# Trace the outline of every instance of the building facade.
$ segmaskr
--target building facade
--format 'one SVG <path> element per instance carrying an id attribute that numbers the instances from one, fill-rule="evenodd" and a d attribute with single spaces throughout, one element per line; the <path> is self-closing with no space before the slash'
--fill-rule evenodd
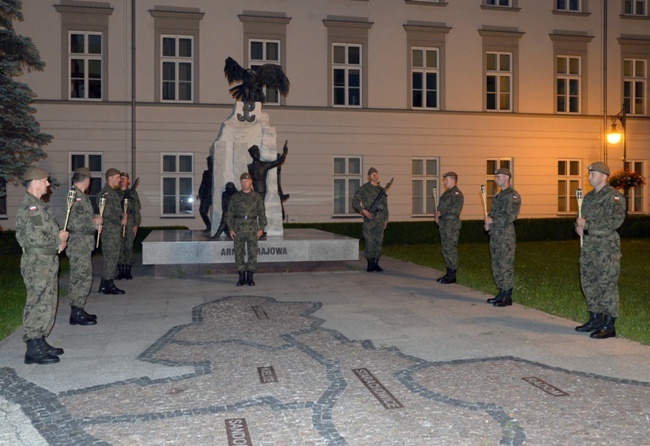
<path id="1" fill-rule="evenodd" d="M 85 164 L 95 173 L 90 196 L 104 185 L 104 172 L 111 166 L 140 178 L 139 190 L 144 225 L 185 225 L 196 230 L 203 227 L 196 197 L 210 147 L 234 105 L 223 71 L 226 56 L 251 69 L 266 63 L 280 64 L 292 83 L 286 99 L 269 90 L 264 110 L 277 130 L 279 148 L 287 139 L 290 151 L 282 170 L 282 190 L 292 196 L 284 203 L 287 222 L 328 222 L 361 220 L 349 203 L 372 165 L 379 170 L 383 184 L 396 177 L 389 193 L 391 220 L 407 221 L 433 218 L 433 189 L 442 194 L 442 173 L 455 170 L 466 199 L 462 219 L 481 219 L 484 213 L 479 187 L 485 183 L 489 197 L 496 192 L 493 173 L 499 167 L 510 167 L 516 189 L 523 195 L 522 219 L 576 215 L 575 189 L 589 190 L 585 167 L 602 159 L 615 171 L 625 166 L 647 176 L 650 156 L 650 101 L 647 96 L 650 71 L 650 0 L 140 0 L 83 1 L 71 0 L 23 1 L 24 22 L 15 24 L 17 32 L 32 38 L 46 64 L 45 70 L 20 77 L 36 92 L 36 118 L 54 140 L 46 149 L 49 157 L 39 163 L 63 183 L 50 197 L 57 210 L 62 208 L 70 171 Z M 9 185 L 0 210 L 1 226 L 12 229 L 23 190 Z M 630 190 L 630 213 L 647 213 L 650 205 L 646 186 Z M 609 145 L 604 137 L 622 108 L 624 112 L 625 136 L 623 143 Z"/>

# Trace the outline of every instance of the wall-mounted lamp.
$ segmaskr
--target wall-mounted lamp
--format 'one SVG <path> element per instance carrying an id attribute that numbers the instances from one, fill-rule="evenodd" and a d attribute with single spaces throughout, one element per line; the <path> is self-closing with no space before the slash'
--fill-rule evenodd
<path id="1" fill-rule="evenodd" d="M 610 116 L 612 125 L 610 130 L 607 134 L 607 141 L 611 144 L 618 144 L 622 138 L 623 142 L 623 155 L 622 159 L 623 163 L 623 168 L 625 168 L 626 160 L 626 120 L 625 105 L 622 109 L 618 114 Z M 622 131 L 619 131 L 617 125 L 617 121 L 619 121 L 621 125 Z"/>

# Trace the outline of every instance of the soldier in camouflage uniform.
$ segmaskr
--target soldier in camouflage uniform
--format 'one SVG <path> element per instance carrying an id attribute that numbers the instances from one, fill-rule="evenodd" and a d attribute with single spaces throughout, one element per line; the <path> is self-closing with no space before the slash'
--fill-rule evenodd
<path id="1" fill-rule="evenodd" d="M 126 229 L 122 231 L 125 235 L 121 240 L 121 247 L 118 260 L 116 280 L 124 279 L 130 280 L 133 278 L 131 271 L 132 267 L 135 262 L 133 247 L 136 236 L 141 223 L 141 204 L 136 190 L 129 190 L 130 178 L 128 172 L 122 172 L 120 178 L 120 189 L 117 193 L 120 195 L 122 208 L 124 208 L 124 199 L 127 198 L 127 218 Z"/>
<path id="2" fill-rule="evenodd" d="M 45 339 L 49 334 L 54 324 L 58 299 L 58 274 L 59 262 L 58 253 L 65 249 L 69 232 L 60 230 L 56 220 L 48 205 L 40 199 L 47 193 L 49 172 L 37 167 L 29 167 L 23 175 L 23 182 L 26 188 L 26 193 L 18 210 L 16 218 L 16 238 L 23 251 L 21 259 L 21 271 L 26 289 L 26 300 L 23 319 L 24 337 L 27 347 L 25 357 L 25 364 L 47 364 L 60 362 L 58 356 L 64 353 L 63 349 L 52 347 Z"/>
<path id="3" fill-rule="evenodd" d="M 114 168 L 110 168 L 105 172 L 106 183 L 100 192 L 99 197 L 105 199 L 105 206 L 103 216 L 103 229 L 101 236 L 103 259 L 102 279 L 98 292 L 106 294 L 124 294 L 124 291 L 116 287 L 113 281 L 116 272 L 119 255 L 122 244 L 122 226 L 126 224 L 127 220 L 126 216 L 123 212 L 120 195 L 117 190 L 120 185 L 120 171 Z"/>
<path id="4" fill-rule="evenodd" d="M 462 223 L 459 216 L 464 204 L 464 196 L 457 186 L 457 174 L 454 172 L 448 172 L 443 175 L 446 190 L 440 198 L 438 208 L 435 213 L 435 220 L 439 227 L 442 254 L 446 265 L 446 274 L 436 281 L 444 284 L 456 282 L 456 274 L 458 266 L 458 258 L 457 247 Z"/>
<path id="5" fill-rule="evenodd" d="M 501 168 L 496 171 L 496 184 L 501 190 L 493 199 L 491 210 L 485 220 L 484 229 L 490 233 L 490 243 L 491 263 L 494 280 L 499 290 L 498 294 L 493 298 L 486 301 L 498 307 L 512 306 L 512 293 L 514 285 L 514 260 L 516 241 L 514 223 L 520 211 L 521 203 L 520 195 L 510 186 L 511 176 L 510 170 L 506 168 Z"/>
<path id="6" fill-rule="evenodd" d="M 253 276 L 256 270 L 257 262 L 258 240 L 264 234 L 264 230 L 267 224 L 264 202 L 261 195 L 253 190 L 251 174 L 243 172 L 240 177 L 241 189 L 232 196 L 229 204 L 227 216 L 227 224 L 230 236 L 234 240 L 235 258 L 239 279 L 236 286 L 242 286 L 245 282 L 250 286 L 255 285 Z M 245 250 L 249 256 L 245 262 Z"/>
<path id="7" fill-rule="evenodd" d="M 580 274 L 582 289 L 585 296 L 590 317 L 588 322 L 575 328 L 581 332 L 591 332 L 590 338 L 601 339 L 616 337 L 615 322 L 619 312 L 619 293 L 617 284 L 620 273 L 620 237 L 616 230 L 623 224 L 626 211 L 626 199 L 620 192 L 607 184 L 607 180 L 610 173 L 609 167 L 600 161 L 589 165 L 589 182 L 594 189 L 585 195 L 582 207 L 582 218 L 576 219 L 576 232 L 584 238 L 580 258 Z"/>
<path id="8" fill-rule="evenodd" d="M 70 234 L 66 252 L 69 259 L 70 268 L 69 297 L 71 312 L 69 323 L 73 325 L 96 325 L 96 316 L 86 312 L 84 308 L 92 286 L 93 275 L 91 255 L 95 245 L 95 230 L 101 228 L 103 217 L 95 217 L 92 204 L 86 193 L 90 185 L 91 173 L 87 167 L 82 167 L 75 170 L 72 177 L 73 188 L 76 192 L 74 201 L 69 213 L 67 230 Z"/>
<path id="9" fill-rule="evenodd" d="M 371 167 L 368 171 L 369 181 L 360 187 L 355 194 L 352 201 L 352 206 L 354 210 L 362 214 L 364 218 L 363 226 L 362 230 L 365 243 L 365 255 L 367 259 L 367 272 L 375 271 L 380 272 L 384 271 L 379 264 L 383 242 L 384 232 L 388 224 L 389 214 L 387 203 L 387 196 L 383 187 L 379 186 L 379 175 L 377 169 Z M 383 190 L 383 195 L 376 204 L 376 211 L 374 214 L 368 210 L 373 204 L 378 196 Z"/>

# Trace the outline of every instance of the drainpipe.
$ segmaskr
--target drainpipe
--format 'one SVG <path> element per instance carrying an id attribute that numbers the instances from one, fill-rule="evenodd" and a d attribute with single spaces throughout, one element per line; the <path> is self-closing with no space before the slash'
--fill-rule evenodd
<path id="1" fill-rule="evenodd" d="M 131 124 L 132 128 L 131 133 L 131 150 L 132 176 L 134 182 L 136 178 L 136 23 L 135 14 L 136 10 L 135 6 L 136 0 L 132 0 L 131 3 L 131 88 L 132 92 L 131 99 Z"/>
<path id="2" fill-rule="evenodd" d="M 607 74 L 608 66 L 608 57 L 607 53 L 608 47 L 607 43 L 608 39 L 608 0 L 603 0 L 603 122 L 600 136 L 603 143 L 603 153 L 604 163 L 607 164 L 608 155 L 607 140 L 604 136 L 606 134 L 608 121 L 607 112 L 607 98 L 608 78 Z"/>

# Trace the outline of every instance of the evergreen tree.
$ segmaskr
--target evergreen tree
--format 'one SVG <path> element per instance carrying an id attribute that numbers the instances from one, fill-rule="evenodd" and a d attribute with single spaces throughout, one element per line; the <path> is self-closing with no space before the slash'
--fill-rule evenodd
<path id="1" fill-rule="evenodd" d="M 35 109 L 31 106 L 35 96 L 29 86 L 13 79 L 27 71 L 43 71 L 44 65 L 36 48 L 30 38 L 16 34 L 12 21 L 23 21 L 22 0 L 0 0 L 0 184 L 12 182 L 18 184 L 24 172 L 32 163 L 47 156 L 47 153 L 41 149 L 52 140 L 52 136 L 41 132 L 39 124 L 34 117 Z M 0 187 L 0 194 L 5 194 L 4 188 Z"/>

